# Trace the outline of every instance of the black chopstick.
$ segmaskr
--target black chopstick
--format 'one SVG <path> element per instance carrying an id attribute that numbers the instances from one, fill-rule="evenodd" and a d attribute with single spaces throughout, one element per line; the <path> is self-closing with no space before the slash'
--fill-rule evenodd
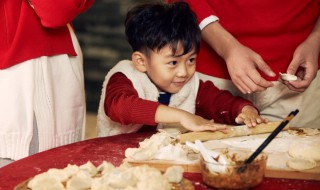
<path id="1" fill-rule="evenodd" d="M 251 163 L 263 150 L 276 136 L 290 121 L 294 116 L 296 116 L 299 111 L 297 108 L 296 110 L 291 112 L 279 125 L 267 138 L 257 149 L 258 150 L 254 151 L 252 155 L 246 160 L 245 159 L 244 165 Z M 240 167 L 238 170 L 238 172 L 244 172 L 242 171 L 246 168 L 244 167 Z"/>

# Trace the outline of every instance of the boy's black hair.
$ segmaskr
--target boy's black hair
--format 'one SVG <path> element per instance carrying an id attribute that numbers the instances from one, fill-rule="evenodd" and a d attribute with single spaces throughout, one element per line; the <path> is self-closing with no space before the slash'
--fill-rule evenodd
<path id="1" fill-rule="evenodd" d="M 161 50 L 164 46 L 169 45 L 172 49 L 173 55 L 178 56 L 181 55 L 175 55 L 176 53 L 178 42 L 180 42 L 184 50 L 183 55 L 194 49 L 198 54 L 200 47 L 201 33 L 198 25 L 196 16 L 190 9 L 188 4 L 184 2 L 178 2 L 169 4 L 161 3 L 152 3 L 139 5 L 131 9 L 127 14 L 125 21 L 125 31 L 128 41 L 131 46 L 133 51 L 140 51 L 148 55 L 149 50 L 157 51 Z"/>

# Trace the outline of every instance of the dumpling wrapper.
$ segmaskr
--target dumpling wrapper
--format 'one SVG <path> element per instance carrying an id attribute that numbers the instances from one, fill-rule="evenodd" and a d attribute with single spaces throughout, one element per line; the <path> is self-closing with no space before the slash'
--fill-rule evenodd
<path id="1" fill-rule="evenodd" d="M 85 190 L 90 188 L 91 186 L 91 177 L 86 175 L 87 174 L 79 174 L 82 172 L 80 172 L 67 181 L 66 186 L 66 190 Z"/>
<path id="2" fill-rule="evenodd" d="M 165 160 L 179 161 L 183 161 L 187 162 L 189 161 L 187 156 L 187 152 L 182 148 L 181 144 L 178 144 L 174 145 L 170 144 L 158 150 L 156 154 L 154 155 L 154 159 Z"/>
<path id="3" fill-rule="evenodd" d="M 135 186 L 135 185 L 137 182 L 137 180 L 135 176 L 129 171 L 131 170 L 122 171 L 119 169 L 114 169 L 108 176 L 107 180 L 107 184 L 111 185 L 109 186 L 118 189 L 122 189 L 127 187 L 128 186 Z"/>
<path id="4" fill-rule="evenodd" d="M 115 168 L 115 166 L 111 163 L 104 161 L 103 162 L 103 163 L 98 166 L 97 169 L 98 172 L 101 172 L 101 174 L 104 174 L 112 172 Z"/>
<path id="5" fill-rule="evenodd" d="M 131 172 L 133 172 L 133 174 L 137 179 L 137 189 L 163 190 L 169 190 L 171 189 L 171 185 L 165 176 L 163 176 L 161 172 L 157 169 L 146 165 L 140 165 L 142 166 L 137 166 L 132 168 Z"/>
<path id="6" fill-rule="evenodd" d="M 87 163 L 82 165 L 78 168 L 81 168 L 79 169 L 88 173 L 92 176 L 95 176 L 96 175 L 98 171 L 96 167 L 89 161 Z"/>
<path id="7" fill-rule="evenodd" d="M 65 190 L 65 189 L 62 183 L 61 183 L 59 178 L 52 176 L 47 173 L 43 173 L 36 176 L 31 180 L 29 181 L 27 186 L 31 189 L 38 190 Z"/>
<path id="8" fill-rule="evenodd" d="M 303 158 L 315 160 L 320 160 L 320 141 L 319 137 L 314 136 L 313 138 L 309 138 L 307 141 L 303 138 L 300 140 L 294 141 L 290 146 L 288 151 L 289 155 L 295 158 Z"/>
<path id="9" fill-rule="evenodd" d="M 164 174 L 164 175 L 168 180 L 169 182 L 174 183 L 180 183 L 183 178 L 183 174 L 184 170 L 181 166 L 172 166 L 168 168 L 167 168 Z"/>
<path id="10" fill-rule="evenodd" d="M 318 165 L 317 164 L 314 160 L 310 159 L 302 158 L 290 158 L 287 162 L 287 166 L 295 170 L 301 171 L 302 170 L 306 170 L 314 168 Z"/>
<path id="11" fill-rule="evenodd" d="M 298 77 L 297 76 L 286 73 L 280 73 L 280 76 L 282 80 L 287 81 L 294 81 L 298 80 Z"/>
<path id="12" fill-rule="evenodd" d="M 63 170 L 68 177 L 69 178 L 79 172 L 80 169 L 79 168 L 77 165 L 67 164 L 69 165 L 65 168 Z"/>

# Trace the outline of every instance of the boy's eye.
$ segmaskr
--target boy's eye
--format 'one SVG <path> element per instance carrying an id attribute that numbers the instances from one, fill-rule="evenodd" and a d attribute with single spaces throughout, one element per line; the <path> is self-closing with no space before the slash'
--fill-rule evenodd
<path id="1" fill-rule="evenodd" d="M 175 66 L 177 63 L 177 61 L 173 61 L 169 63 L 170 65 Z"/>
<path id="2" fill-rule="evenodd" d="M 190 58 L 188 61 L 189 64 L 195 64 L 196 60 L 195 58 Z"/>

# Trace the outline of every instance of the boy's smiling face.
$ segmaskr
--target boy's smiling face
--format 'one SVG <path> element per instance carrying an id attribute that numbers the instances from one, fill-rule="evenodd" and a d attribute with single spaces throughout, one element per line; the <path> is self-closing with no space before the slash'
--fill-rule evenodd
<path id="1" fill-rule="evenodd" d="M 196 51 L 192 51 L 182 56 L 183 50 L 182 45 L 178 44 L 176 52 L 174 56 L 172 50 L 169 45 L 165 46 L 159 51 L 151 51 L 148 57 L 138 51 L 133 54 L 133 61 L 134 63 L 137 59 L 134 54 L 137 53 L 142 57 L 139 63 L 135 63 L 136 68 L 142 72 L 145 72 L 153 83 L 155 84 L 159 91 L 163 91 L 168 92 L 173 94 L 179 92 L 182 87 L 186 84 L 195 73 L 196 55 Z"/>

